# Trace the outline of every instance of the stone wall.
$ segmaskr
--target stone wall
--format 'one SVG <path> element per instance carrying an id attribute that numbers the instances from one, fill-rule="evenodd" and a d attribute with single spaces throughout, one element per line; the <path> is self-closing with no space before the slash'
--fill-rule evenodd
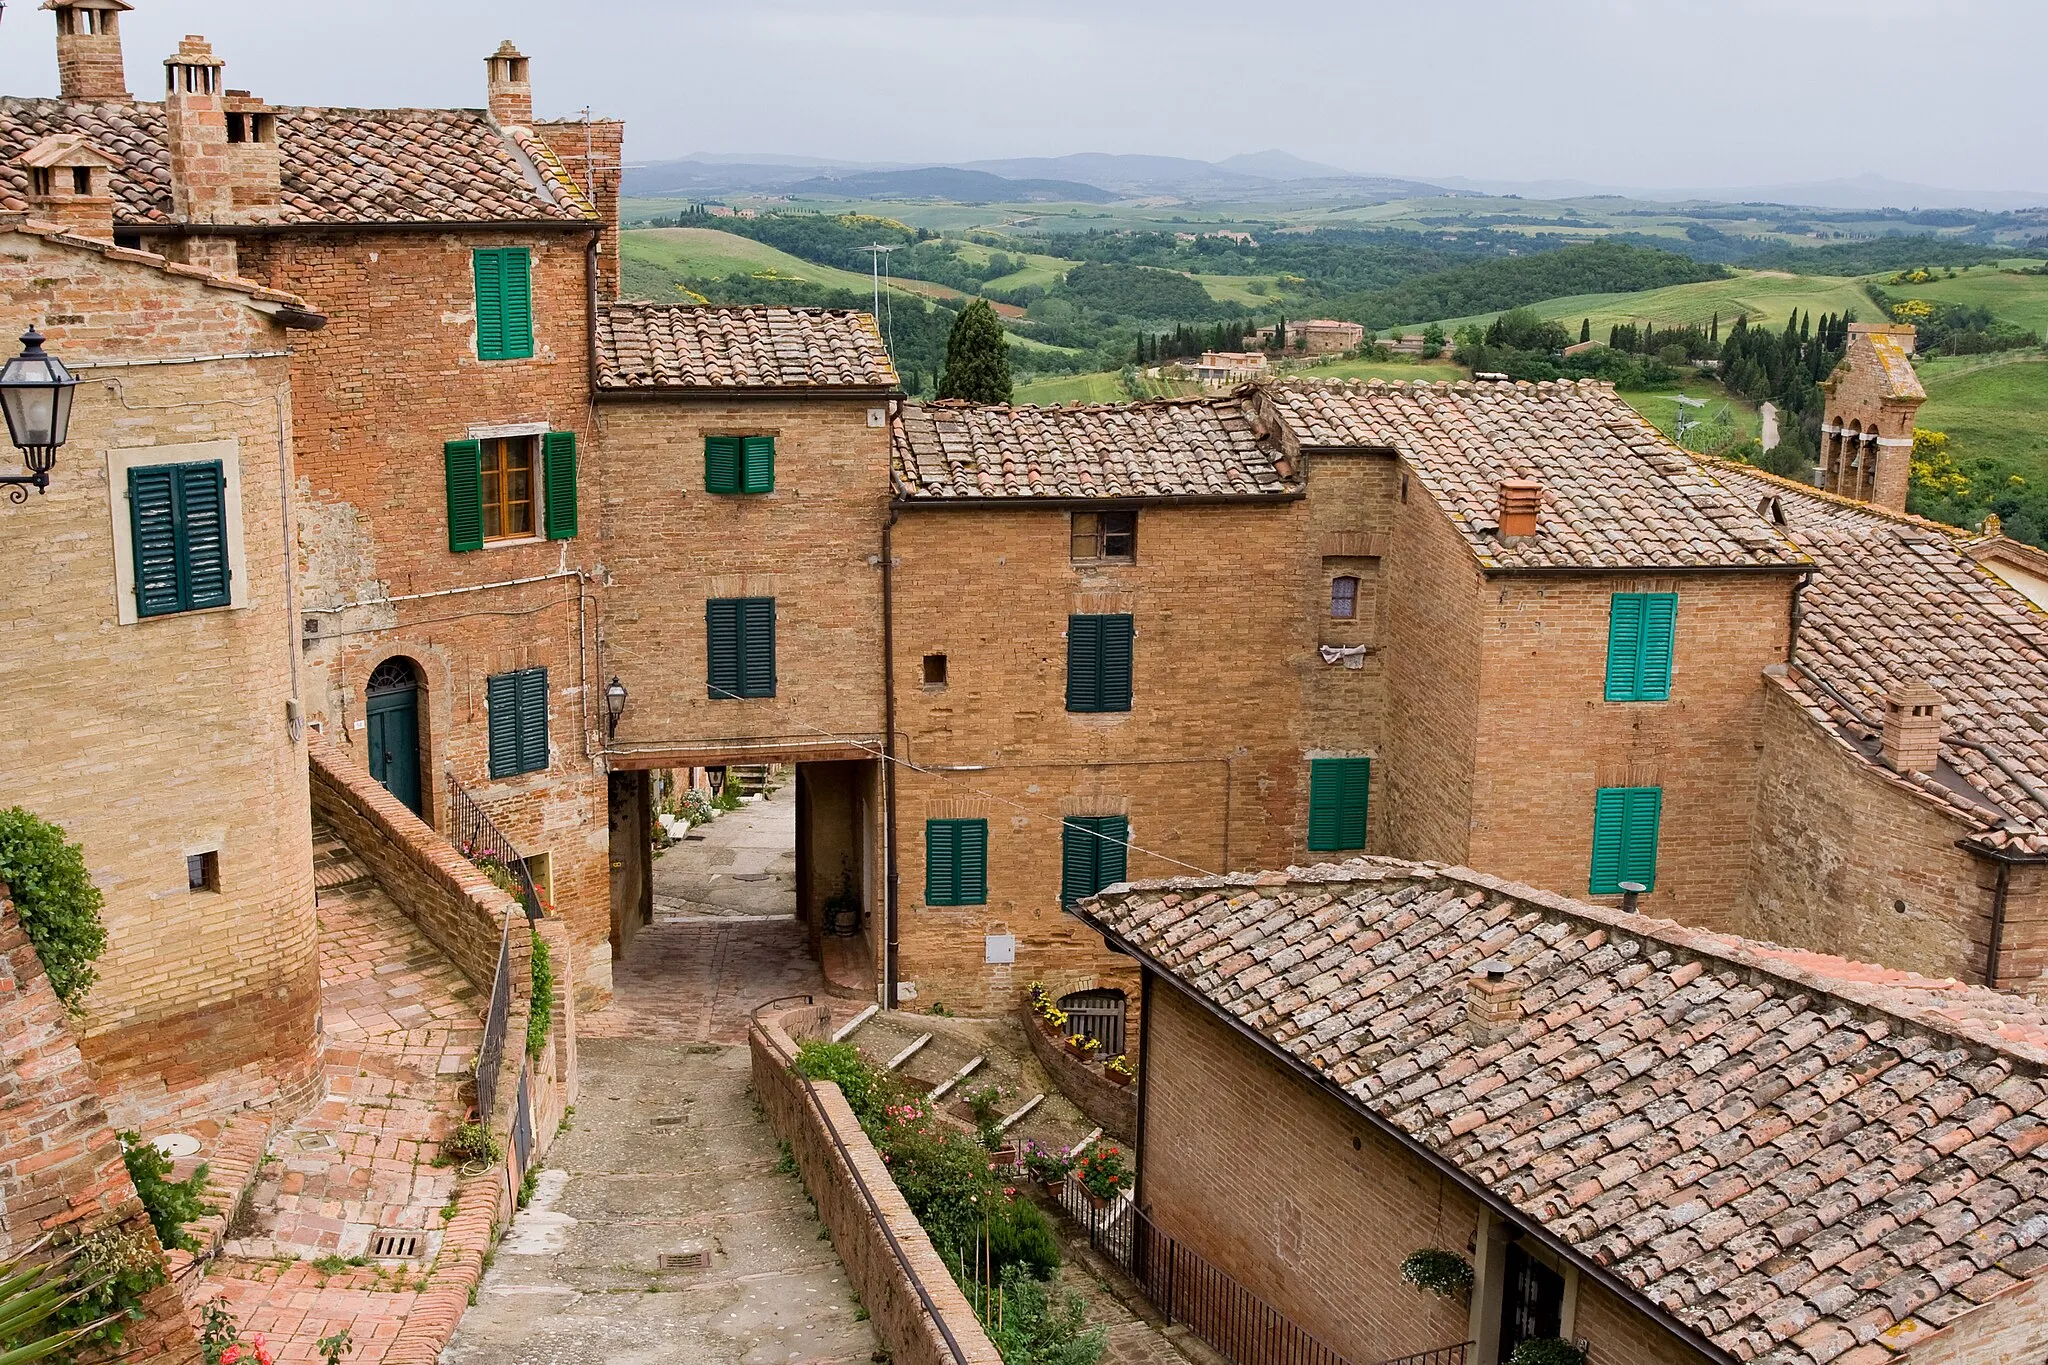
<path id="1" fill-rule="evenodd" d="M 798 1046 L 784 1025 L 803 1033 L 822 1032 L 825 1012 L 815 1008 L 758 1018 L 749 1033 L 754 1089 L 778 1138 L 786 1142 L 863 1307 L 867 1310 L 885 1347 L 898 1365 L 1002 1365 L 998 1354 L 835 1085 L 816 1081 L 814 1107 L 801 1080 L 789 1067 Z M 917 1295 L 920 1284 L 963 1351 L 958 1359 Z M 874 1198 L 874 1209 L 862 1195 L 854 1173 Z"/>
<path id="2" fill-rule="evenodd" d="M 1056 1088 L 1091 1121 L 1107 1133 L 1125 1142 L 1135 1142 L 1137 1130 L 1136 1084 L 1119 1085 L 1105 1078 L 1101 1066 L 1082 1062 L 1054 1040 L 1028 1008 L 1028 1002 L 1018 1010 L 1018 1022 L 1034 1054 Z M 1126 1045 L 1129 1056 L 1138 1054 L 1135 1007 L 1126 1021 Z"/>
<path id="3" fill-rule="evenodd" d="M 40 322 L 53 355 L 82 366 L 70 433 L 46 493 L 0 511 L 9 569 L 0 579 L 1 808 L 20 805 L 65 828 L 104 894 L 108 944 L 79 1031 L 118 1124 L 156 1130 L 253 1105 L 291 1105 L 308 1096 L 316 1078 L 317 952 L 304 759 L 286 715 L 294 693 L 292 581 L 287 570 L 283 427 L 293 402 L 284 358 L 128 366 L 120 362 L 281 350 L 294 338 L 251 307 L 248 295 L 156 269 L 137 253 L 93 250 L 0 231 L 0 305 L 17 323 Z M 231 606 L 138 619 L 116 567 L 131 537 L 125 475 L 128 464 L 220 458 L 230 478 L 230 535 L 242 542 Z M 191 889 L 187 856 L 216 854 L 217 889 Z"/>
<path id="4" fill-rule="evenodd" d="M 118 1137 L 100 1097 L 93 1073 L 70 1029 L 68 1018 L 21 926 L 6 887 L 0 885 L 0 1043 L 5 1065 L 0 1070 L 0 1239 L 11 1254 L 54 1232 L 64 1239 L 116 1228 L 161 1256 L 161 1248 L 124 1165 Z M 178 1287 L 168 1279 L 141 1303 L 146 1318 L 129 1326 L 120 1359 L 184 1363 L 200 1359 Z"/>

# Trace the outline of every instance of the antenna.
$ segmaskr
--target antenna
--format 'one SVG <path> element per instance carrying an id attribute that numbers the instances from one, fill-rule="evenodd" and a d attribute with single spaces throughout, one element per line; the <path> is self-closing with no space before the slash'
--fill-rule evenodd
<path id="1" fill-rule="evenodd" d="M 887 317 L 883 311 L 883 286 L 886 275 L 886 258 L 889 253 L 900 248 L 901 244 L 887 244 L 875 243 L 863 248 L 871 253 L 874 298 L 873 313 L 883 332 L 885 347 L 893 361 L 892 317 Z"/>

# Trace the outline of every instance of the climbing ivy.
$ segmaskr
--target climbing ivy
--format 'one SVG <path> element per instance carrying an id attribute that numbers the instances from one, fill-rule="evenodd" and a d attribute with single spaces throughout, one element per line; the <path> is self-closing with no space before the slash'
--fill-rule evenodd
<path id="1" fill-rule="evenodd" d="M 65 842 L 64 830 L 19 806 L 0 811 L 0 882 L 9 888 L 23 927 L 43 966 L 57 997 L 76 1013 L 97 976 L 93 964 L 105 948 L 106 936 L 101 914 L 104 896 L 91 882 L 80 845 Z"/>
<path id="2" fill-rule="evenodd" d="M 554 981 L 550 954 L 545 942 L 537 932 L 532 932 L 532 989 L 526 1043 L 529 1059 L 538 1060 L 545 1045 L 550 1025 L 554 1000 Z"/>

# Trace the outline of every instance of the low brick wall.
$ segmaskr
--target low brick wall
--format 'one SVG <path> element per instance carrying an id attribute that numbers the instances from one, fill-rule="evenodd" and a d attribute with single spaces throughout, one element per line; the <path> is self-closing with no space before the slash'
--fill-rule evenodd
<path id="1" fill-rule="evenodd" d="M 791 1035 L 816 1036 L 830 1015 L 820 1006 L 760 1017 L 750 1032 L 754 1089 L 777 1135 L 787 1144 L 853 1285 L 896 1365 L 1001 1365 L 1001 1359 L 834 1084 L 815 1082 L 818 1105 L 811 1105 L 802 1081 L 788 1068 L 797 1048 Z M 916 1284 L 921 1284 L 962 1349 L 957 1358 L 918 1296 Z M 871 1192 L 882 1216 L 879 1222 L 852 1176 L 856 1170 Z M 902 1249 L 911 1273 L 895 1258 L 884 1224 Z M 851 1160 L 851 1168 L 833 1141 L 835 1132 Z"/>
<path id="2" fill-rule="evenodd" d="M 383 1365 L 434 1365 L 449 1341 L 480 1280 L 499 1222 L 511 1209 L 503 1168 L 461 1180 L 457 1194 L 457 1212 L 448 1224 L 438 1256 L 411 1309 L 381 1357 Z"/>
<path id="3" fill-rule="evenodd" d="M 1019 1010 L 1019 1023 L 1033 1051 L 1057 1089 L 1103 1131 L 1127 1143 L 1134 1143 L 1137 1126 L 1136 1084 L 1118 1085 L 1105 1078 L 1099 1065 L 1092 1066 L 1076 1058 L 1046 1033 L 1026 1005 Z"/>

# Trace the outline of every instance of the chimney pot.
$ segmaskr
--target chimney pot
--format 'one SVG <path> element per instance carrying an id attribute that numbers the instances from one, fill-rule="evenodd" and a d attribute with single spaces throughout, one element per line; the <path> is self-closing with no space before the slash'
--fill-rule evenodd
<path id="1" fill-rule="evenodd" d="M 527 127 L 534 121 L 529 61 L 507 38 L 487 60 L 489 113 L 500 125 Z"/>
<path id="2" fill-rule="evenodd" d="M 114 203 L 110 182 L 116 162 L 98 151 L 81 134 L 71 133 L 47 136 L 14 161 L 27 170 L 29 213 L 32 218 L 61 226 L 73 234 L 105 242 L 112 242 Z"/>
<path id="3" fill-rule="evenodd" d="M 1932 772 L 1938 761 L 1942 731 L 1942 700 L 1939 693 L 1921 680 L 1893 688 L 1886 696 L 1882 725 L 1882 754 L 1887 764 L 1899 772 Z"/>
<path id="4" fill-rule="evenodd" d="M 1530 479 L 1511 478 L 1500 480 L 1498 518 L 1500 535 L 1509 540 L 1535 535 L 1543 496 L 1542 484 Z"/>
<path id="5" fill-rule="evenodd" d="M 1468 984 L 1467 1003 L 1467 1033 L 1476 1043 L 1489 1044 L 1512 1033 L 1522 1019 L 1522 986 L 1508 979 L 1508 964 L 1488 961 L 1475 971 Z"/>
<path id="6" fill-rule="evenodd" d="M 45 0 L 43 8 L 53 10 L 57 25 L 57 54 L 62 98 L 78 100 L 129 100 L 119 29 L 119 16 L 133 8 L 126 0 Z"/>

